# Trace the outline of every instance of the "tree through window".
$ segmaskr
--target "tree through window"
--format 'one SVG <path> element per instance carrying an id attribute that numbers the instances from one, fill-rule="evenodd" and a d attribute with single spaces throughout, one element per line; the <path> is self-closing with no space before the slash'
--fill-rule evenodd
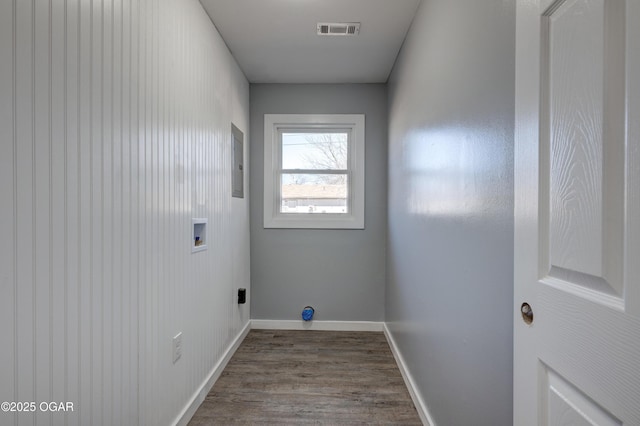
<path id="1" fill-rule="evenodd" d="M 344 131 L 329 133 L 283 132 L 281 137 L 282 149 L 282 170 L 280 191 L 281 195 L 280 212 L 297 214 L 322 213 L 347 214 L 349 208 L 347 200 L 348 190 L 348 159 L 349 133 Z"/>

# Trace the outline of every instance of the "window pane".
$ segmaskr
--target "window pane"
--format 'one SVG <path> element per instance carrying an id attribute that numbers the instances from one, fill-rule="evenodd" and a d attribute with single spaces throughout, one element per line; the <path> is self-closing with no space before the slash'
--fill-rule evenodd
<path id="1" fill-rule="evenodd" d="M 302 214 L 317 213 L 348 214 L 347 200 L 348 192 L 348 176 L 344 174 L 283 174 L 281 184 L 280 213 L 298 213 Z"/>
<path id="2" fill-rule="evenodd" d="M 347 170 L 348 146 L 348 134 L 344 132 L 334 133 L 290 133 L 282 133 L 282 165 L 283 169 L 339 170 Z"/>

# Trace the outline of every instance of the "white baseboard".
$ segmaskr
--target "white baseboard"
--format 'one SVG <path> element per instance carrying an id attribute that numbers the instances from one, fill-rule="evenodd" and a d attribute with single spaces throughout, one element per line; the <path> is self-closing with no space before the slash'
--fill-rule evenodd
<path id="1" fill-rule="evenodd" d="M 198 390 L 194 394 L 173 423 L 173 425 L 180 426 L 186 426 L 193 416 L 221 374 L 231 358 L 251 329 L 251 321 L 249 321 L 227 349 L 222 357 L 214 367 Z"/>
<path id="2" fill-rule="evenodd" d="M 425 426 L 437 426 L 429 412 L 426 404 L 420 392 L 417 388 L 414 380 L 406 364 L 386 323 L 383 323 L 383 330 L 392 352 L 414 404 L 421 420 Z"/>
<path id="3" fill-rule="evenodd" d="M 362 321 L 316 321 L 288 320 L 263 320 L 251 319 L 251 329 L 297 330 L 311 330 L 334 331 L 383 331 L 384 322 Z"/>

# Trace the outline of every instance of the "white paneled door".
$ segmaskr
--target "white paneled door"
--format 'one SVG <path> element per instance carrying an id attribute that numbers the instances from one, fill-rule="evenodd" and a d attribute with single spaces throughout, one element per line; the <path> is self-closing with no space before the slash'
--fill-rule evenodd
<path id="1" fill-rule="evenodd" d="M 516 147 L 514 385 L 514 425 L 640 425 L 640 0 L 521 0 L 517 9 L 516 113 Z"/>

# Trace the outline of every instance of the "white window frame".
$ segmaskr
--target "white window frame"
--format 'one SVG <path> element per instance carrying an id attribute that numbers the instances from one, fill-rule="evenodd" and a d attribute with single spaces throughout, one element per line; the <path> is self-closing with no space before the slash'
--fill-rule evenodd
<path id="1" fill-rule="evenodd" d="M 365 116 L 361 114 L 264 114 L 264 228 L 340 229 L 364 229 L 365 157 Z M 280 137 L 283 131 L 319 131 L 346 130 L 350 133 L 348 152 L 348 213 L 281 213 L 279 208 L 281 199 L 280 188 L 280 178 L 282 170 L 282 145 Z"/>

